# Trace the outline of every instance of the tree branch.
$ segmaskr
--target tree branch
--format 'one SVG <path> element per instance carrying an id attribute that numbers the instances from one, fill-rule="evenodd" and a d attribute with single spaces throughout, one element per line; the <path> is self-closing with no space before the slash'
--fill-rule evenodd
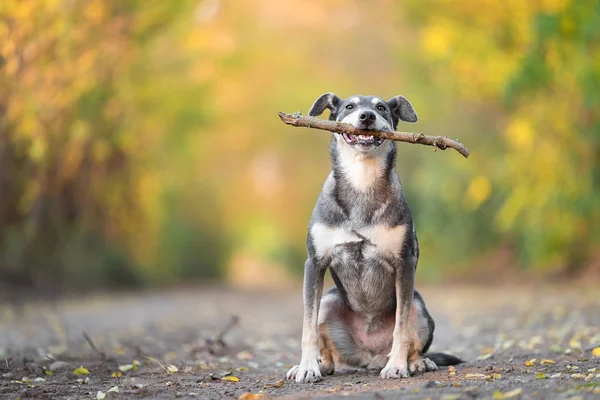
<path id="1" fill-rule="evenodd" d="M 380 138 L 397 141 L 427 145 L 434 147 L 435 152 L 437 149 L 444 150 L 448 148 L 453 148 L 466 158 L 470 155 L 470 151 L 458 141 L 442 136 L 429 136 L 419 133 L 412 133 L 392 131 L 373 131 L 358 129 L 349 124 L 333 121 L 319 119 L 298 114 L 293 114 L 278 112 L 280 119 L 286 124 L 297 127 L 303 127 L 312 128 L 351 135 L 372 135 Z"/>

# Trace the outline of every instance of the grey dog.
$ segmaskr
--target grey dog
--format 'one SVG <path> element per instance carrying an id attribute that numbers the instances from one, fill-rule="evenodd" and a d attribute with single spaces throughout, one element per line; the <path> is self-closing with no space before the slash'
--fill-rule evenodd
<path id="1" fill-rule="evenodd" d="M 394 142 L 367 135 L 351 135 L 334 133 L 330 147 L 332 169 L 324 184 L 309 224 L 307 243 L 308 258 L 304 269 L 304 311 L 301 362 L 288 371 L 287 378 L 302 382 L 315 382 L 334 372 L 336 366 L 364 367 L 379 370 L 382 378 L 408 378 L 409 372 L 437 370 L 437 366 L 458 364 L 462 361 L 454 356 L 438 353 L 425 355 L 433 340 L 434 323 L 421 296 L 414 288 L 414 277 L 419 255 L 418 241 L 410 210 L 402 192 L 401 182 L 395 170 L 396 146 Z M 386 101 L 374 96 L 353 96 L 344 100 L 330 92 L 319 97 L 308 111 L 311 116 L 321 115 L 326 109 L 330 110 L 330 120 L 340 121 L 365 130 L 395 130 L 399 121 L 417 122 L 417 114 L 409 101 L 401 95 Z M 322 295 L 325 270 L 329 267 L 335 286 Z"/>

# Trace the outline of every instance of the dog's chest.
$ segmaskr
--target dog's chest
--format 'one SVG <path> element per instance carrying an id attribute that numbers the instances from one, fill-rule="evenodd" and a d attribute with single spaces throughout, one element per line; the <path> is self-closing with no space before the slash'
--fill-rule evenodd
<path id="1" fill-rule="evenodd" d="M 388 309 L 394 298 L 395 282 L 395 274 L 394 263 L 400 256 L 406 232 L 406 226 L 388 227 L 377 225 L 354 229 L 347 227 L 329 227 L 315 223 L 310 231 L 317 256 L 323 257 L 329 261 L 329 266 L 343 287 L 352 308 L 365 314 L 378 314 Z"/>
<path id="2" fill-rule="evenodd" d="M 336 257 L 336 254 L 341 255 L 348 249 L 351 253 L 355 253 L 357 248 L 361 248 L 360 255 L 363 259 L 384 257 L 385 258 L 399 258 L 406 232 L 406 226 L 402 225 L 391 227 L 380 224 L 358 227 L 353 227 L 352 224 L 344 224 L 340 226 L 329 226 L 319 223 L 315 223 L 311 228 L 310 233 L 317 257 Z"/>

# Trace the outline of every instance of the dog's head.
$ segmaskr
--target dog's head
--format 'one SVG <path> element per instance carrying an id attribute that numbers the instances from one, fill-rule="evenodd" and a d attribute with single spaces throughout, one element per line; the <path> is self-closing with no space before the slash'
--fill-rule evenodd
<path id="1" fill-rule="evenodd" d="M 386 130 L 395 130 L 397 125 L 400 120 L 413 123 L 417 121 L 417 114 L 409 101 L 402 96 L 396 96 L 387 101 L 381 99 L 375 96 L 367 96 L 355 95 L 343 100 L 333 93 L 325 93 L 316 100 L 309 111 L 309 116 L 317 116 L 322 114 L 326 108 L 331 112 L 329 119 L 350 124 L 357 128 L 362 129 L 379 131 Z M 360 135 L 334 134 L 339 143 L 343 142 L 347 145 L 362 152 L 369 152 L 379 147 L 385 140 L 369 135 Z"/>

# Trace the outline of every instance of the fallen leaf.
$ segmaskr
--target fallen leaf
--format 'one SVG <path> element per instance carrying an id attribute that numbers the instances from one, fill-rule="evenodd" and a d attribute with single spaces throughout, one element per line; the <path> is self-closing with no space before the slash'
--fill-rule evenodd
<path id="1" fill-rule="evenodd" d="M 239 367 L 235 369 L 237 370 L 235 371 L 242 372 L 248 372 L 249 368 L 247 367 Z"/>
<path id="2" fill-rule="evenodd" d="M 515 341 L 513 340 L 506 340 L 502 345 L 502 349 L 505 350 L 506 350 L 511 347 L 515 344 Z"/>
<path id="3" fill-rule="evenodd" d="M 238 382 L 239 380 L 239 378 L 234 376 L 225 376 L 221 378 L 221 380 L 234 382 Z"/>
<path id="4" fill-rule="evenodd" d="M 337 385 L 332 388 L 326 389 L 325 392 L 331 393 L 338 392 L 340 389 L 339 385 Z"/>
<path id="5" fill-rule="evenodd" d="M 441 396 L 441 400 L 457 400 L 461 398 L 463 396 L 460 394 L 446 394 Z"/>
<path id="6" fill-rule="evenodd" d="M 32 381 L 37 383 L 44 382 L 46 381 L 46 379 L 39 377 L 37 377 Z"/>
<path id="7" fill-rule="evenodd" d="M 464 377 L 467 379 L 483 379 L 488 378 L 488 376 L 484 374 L 466 374 Z"/>
<path id="8" fill-rule="evenodd" d="M 169 365 L 167 368 L 169 374 L 173 374 L 179 371 L 179 370 L 176 366 L 172 365 Z"/>
<path id="9" fill-rule="evenodd" d="M 80 367 L 73 371 L 74 374 L 79 376 L 80 375 L 88 375 L 91 373 L 86 368 Z"/>
<path id="10" fill-rule="evenodd" d="M 266 383 L 264 386 L 264 388 L 280 388 L 284 387 L 285 383 L 285 380 L 283 379 L 275 382 Z"/>
<path id="11" fill-rule="evenodd" d="M 534 363 L 538 360 L 534 358 L 534 359 L 529 360 L 525 362 L 526 367 L 527 366 L 532 366 L 536 364 Z"/>
<path id="12" fill-rule="evenodd" d="M 547 379 L 549 378 L 548 375 L 545 374 L 541 372 L 538 372 L 536 376 L 536 379 Z"/>
<path id="13" fill-rule="evenodd" d="M 582 345 L 580 341 L 574 338 L 572 338 L 569 343 L 569 346 L 574 349 L 580 350 L 582 349 Z"/>
<path id="14" fill-rule="evenodd" d="M 264 395 L 259 393 L 257 394 L 253 394 L 250 392 L 245 392 L 238 397 L 238 400 L 251 400 L 262 399 Z"/>
<path id="15" fill-rule="evenodd" d="M 552 375 L 550 375 L 550 379 L 551 378 L 553 379 L 558 378 L 563 374 L 559 372 L 560 373 L 556 373 Z"/>
<path id="16" fill-rule="evenodd" d="M 522 392 L 522 388 L 518 388 L 505 392 L 495 391 L 493 394 L 493 398 L 498 400 L 503 399 L 508 399 L 518 397 Z"/>
<path id="17" fill-rule="evenodd" d="M 555 352 L 562 352 L 563 350 L 560 345 L 556 344 L 554 344 L 549 347 L 549 349 L 550 351 Z"/>
<path id="18" fill-rule="evenodd" d="M 572 374 L 571 377 L 572 378 L 576 380 L 585 379 L 586 377 L 586 375 L 579 373 L 574 373 L 576 374 Z"/>
<path id="19" fill-rule="evenodd" d="M 118 386 L 114 386 L 107 391 L 109 393 L 113 392 L 118 393 L 119 393 L 119 388 Z"/>
<path id="20" fill-rule="evenodd" d="M 111 377 L 116 378 L 120 378 L 122 376 L 122 372 L 120 371 L 116 371 L 111 374 Z"/>
<path id="21" fill-rule="evenodd" d="M 502 379 L 502 375 L 498 373 L 494 373 L 488 376 L 490 377 L 488 378 L 493 379 Z"/>
<path id="22" fill-rule="evenodd" d="M 600 357 L 600 347 L 597 347 L 592 350 L 592 355 L 595 357 Z"/>
<path id="23" fill-rule="evenodd" d="M 22 380 L 22 382 L 29 383 L 27 382 L 32 382 L 32 380 L 31 379 L 27 377 L 23 377 Z"/>
<path id="24" fill-rule="evenodd" d="M 540 362 L 540 364 L 556 364 L 556 362 L 552 360 L 548 359 L 542 359 Z"/>
<path id="25" fill-rule="evenodd" d="M 98 400 L 102 400 L 106 398 L 106 393 L 102 392 L 103 391 L 98 391 L 97 394 L 96 399 Z"/>
<path id="26" fill-rule="evenodd" d="M 476 360 L 485 360 L 490 358 L 495 354 L 491 353 L 487 353 L 483 355 L 477 357 Z"/>
<path id="27" fill-rule="evenodd" d="M 246 350 L 240 352 L 235 356 L 240 360 L 250 360 L 254 358 L 254 355 L 250 352 Z"/>
<path id="28" fill-rule="evenodd" d="M 137 367 L 132 364 L 126 364 L 122 365 L 119 365 L 118 369 L 122 372 L 126 372 L 131 370 L 135 370 L 136 368 Z"/>

